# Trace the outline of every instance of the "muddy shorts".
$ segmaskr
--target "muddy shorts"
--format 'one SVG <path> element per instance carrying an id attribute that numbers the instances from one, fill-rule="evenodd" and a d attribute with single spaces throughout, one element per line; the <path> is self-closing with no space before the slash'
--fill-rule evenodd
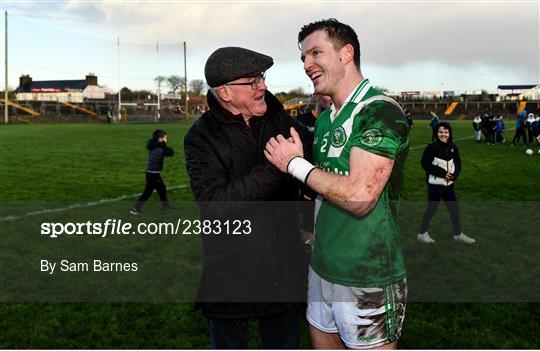
<path id="1" fill-rule="evenodd" d="M 310 266 L 309 277 L 307 319 L 312 326 L 326 333 L 338 333 L 347 347 L 358 349 L 378 347 L 398 339 L 401 333 L 405 314 L 407 295 L 407 284 L 405 278 L 396 283 L 385 286 L 372 288 L 361 288 L 345 286 L 331 283 L 321 278 Z"/>

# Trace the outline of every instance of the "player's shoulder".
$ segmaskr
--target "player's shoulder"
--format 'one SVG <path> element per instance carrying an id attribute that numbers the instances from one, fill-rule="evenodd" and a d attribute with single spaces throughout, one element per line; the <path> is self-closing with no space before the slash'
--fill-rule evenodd
<path id="1" fill-rule="evenodd" d="M 374 92 L 368 96 L 369 92 L 366 94 L 366 98 L 360 103 L 364 106 L 358 111 L 361 116 L 381 122 L 383 122 L 388 125 L 401 124 L 407 125 L 407 119 L 400 105 L 392 98 L 374 89 Z"/>

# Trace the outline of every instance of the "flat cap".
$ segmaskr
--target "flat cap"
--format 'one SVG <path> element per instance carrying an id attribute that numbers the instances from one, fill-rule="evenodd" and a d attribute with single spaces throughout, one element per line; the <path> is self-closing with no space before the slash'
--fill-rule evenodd
<path id="1" fill-rule="evenodd" d="M 255 76 L 265 71 L 273 65 L 273 61 L 272 57 L 247 49 L 239 47 L 223 47 L 213 52 L 207 60 L 205 67 L 205 75 L 207 83 L 210 87 L 216 87 L 240 78 L 251 77 Z"/>

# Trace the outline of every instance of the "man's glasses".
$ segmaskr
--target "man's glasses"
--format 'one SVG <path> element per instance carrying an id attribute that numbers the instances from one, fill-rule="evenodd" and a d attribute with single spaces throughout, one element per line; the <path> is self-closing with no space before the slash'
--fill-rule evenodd
<path id="1" fill-rule="evenodd" d="M 228 83 L 223 85 L 250 85 L 253 91 L 260 87 L 261 82 L 265 80 L 265 72 L 263 72 L 252 81 L 251 82 L 237 83 Z"/>

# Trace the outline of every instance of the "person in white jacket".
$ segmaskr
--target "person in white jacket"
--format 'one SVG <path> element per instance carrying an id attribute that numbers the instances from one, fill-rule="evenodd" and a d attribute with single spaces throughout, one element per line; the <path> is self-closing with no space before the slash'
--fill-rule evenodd
<path id="1" fill-rule="evenodd" d="M 482 133 L 481 131 L 482 129 L 482 124 L 481 126 L 482 120 L 480 114 L 478 114 L 474 117 L 473 122 L 473 127 L 475 131 L 475 140 L 476 142 L 480 142 Z"/>
<path id="2" fill-rule="evenodd" d="M 526 125 L 527 135 L 528 144 L 529 144 L 533 143 L 534 137 L 533 128 L 533 124 L 535 121 L 535 117 L 533 113 L 529 113 L 527 117 L 525 125 Z"/>
<path id="3" fill-rule="evenodd" d="M 428 233 L 429 224 L 436 213 L 441 199 L 443 200 L 450 214 L 453 229 L 454 241 L 470 244 L 476 243 L 474 239 L 461 232 L 461 226 L 459 210 L 457 199 L 454 187 L 454 183 L 458 178 L 461 171 L 461 161 L 457 147 L 452 141 L 452 130 L 450 124 L 446 122 L 440 122 L 437 131 L 437 139 L 426 147 L 423 154 L 421 162 L 422 166 L 426 173 L 426 178 L 428 189 L 428 206 L 423 216 L 417 240 L 426 243 L 433 243 L 435 242 Z"/>

